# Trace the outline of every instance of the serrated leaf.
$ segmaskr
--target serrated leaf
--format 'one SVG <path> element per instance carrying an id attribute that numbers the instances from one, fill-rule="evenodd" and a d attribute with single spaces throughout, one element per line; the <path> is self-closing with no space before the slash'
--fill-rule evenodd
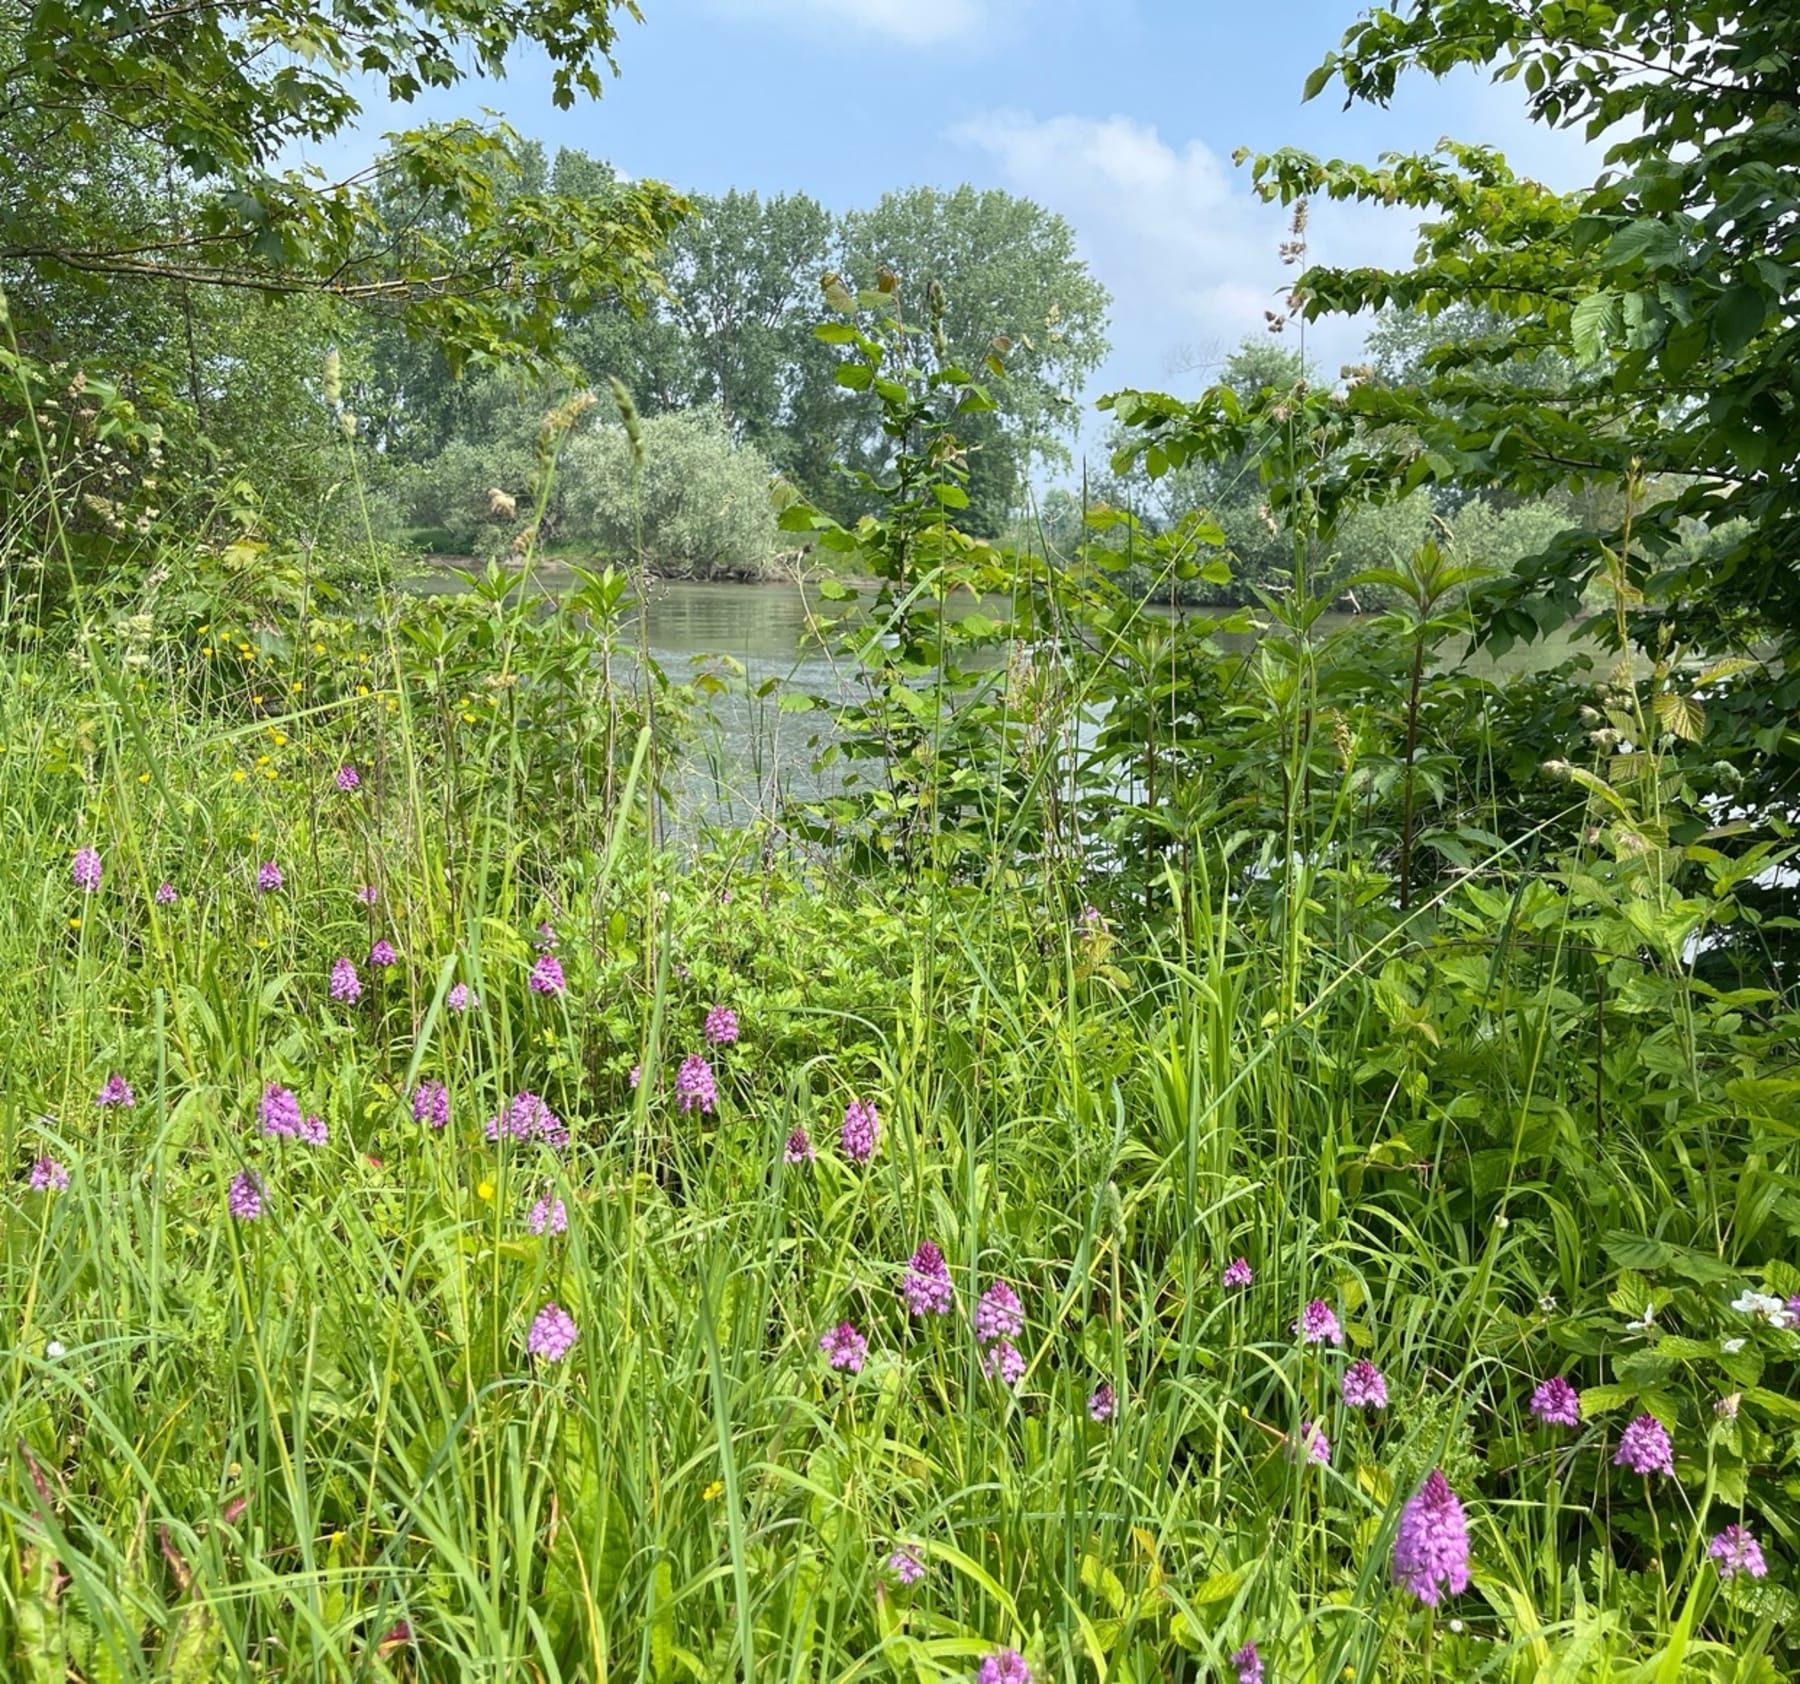
<path id="1" fill-rule="evenodd" d="M 1194 1605 L 1201 1606 L 1226 1601 L 1233 1597 L 1245 1581 L 1252 1569 L 1248 1566 L 1240 1566 L 1221 1573 L 1212 1574 L 1198 1585 L 1191 1593 L 1189 1599 Z"/>
<path id="2" fill-rule="evenodd" d="M 1623 1385 L 1600 1385 L 1582 1389 L 1580 1396 L 1581 1419 L 1587 1420 L 1607 1411 L 1622 1408 L 1634 1402 L 1638 1395 L 1638 1387 Z"/>
<path id="3" fill-rule="evenodd" d="M 1577 360 L 1583 363 L 1594 363 L 1604 354 L 1608 337 L 1617 331 L 1622 317 L 1622 308 L 1617 294 L 1607 290 L 1599 290 L 1581 300 L 1571 312 L 1570 327 L 1572 346 Z"/>
<path id="4" fill-rule="evenodd" d="M 1676 692 L 1664 691 L 1657 694 L 1653 703 L 1654 716 L 1671 733 L 1687 741 L 1694 742 L 1699 741 L 1704 731 L 1705 716 L 1702 706 L 1691 698 Z"/>
<path id="5" fill-rule="evenodd" d="M 1610 267 L 1618 267 L 1642 257 L 1652 267 L 1665 267 L 1677 263 L 1682 255 L 1682 244 L 1675 231 L 1659 218 L 1645 217 L 1628 224 L 1614 235 L 1607 245 L 1603 260 Z"/>
<path id="6" fill-rule="evenodd" d="M 1655 1270 L 1667 1267 L 1674 1255 L 1674 1248 L 1664 1241 L 1622 1230 L 1612 1230 L 1603 1237 L 1602 1246 L 1608 1256 L 1619 1268 L 1627 1270 Z M 1640 1314 L 1646 1298 L 1630 1306 L 1630 1314 Z M 1620 1283 L 1620 1294 L 1626 1293 L 1627 1283 L 1623 1278 Z M 1632 1290 L 1644 1290 L 1642 1282 L 1633 1282 Z"/>

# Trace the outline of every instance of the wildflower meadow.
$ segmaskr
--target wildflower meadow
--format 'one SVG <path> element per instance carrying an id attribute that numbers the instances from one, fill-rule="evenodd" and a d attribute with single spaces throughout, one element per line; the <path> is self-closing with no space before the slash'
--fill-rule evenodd
<path id="1" fill-rule="evenodd" d="M 1313 73 L 1289 77 L 1290 9 L 958 3 L 0 5 L 0 1681 L 17 1684 L 1766 1684 L 1800 1676 L 1800 12 L 1775 0 L 1411 0 L 1336 20 Z M 1535 155 L 1593 184 L 1538 182 L 1485 141 L 1386 151 L 1401 88 L 1555 141 Z M 603 108 L 714 170 L 755 165 L 781 189 L 688 193 L 644 176 L 657 148 L 634 129 L 616 167 L 554 128 L 620 74 Z M 1155 125 L 1292 119 L 1375 161 L 1224 149 Z M 849 208 L 858 168 L 987 170 Z M 1105 102 L 1057 115 L 1002 106 L 1007 89 Z"/>
<path id="2" fill-rule="evenodd" d="M 1166 925 L 1053 890 L 874 880 L 724 834 L 659 847 L 647 835 L 649 730 L 627 740 L 613 801 L 542 771 L 509 691 L 467 709 L 408 648 L 468 625 L 499 636 L 489 670 L 590 631 L 502 604 L 393 597 L 378 621 L 170 628 L 153 670 L 15 664 L 4 702 L 9 1048 L 4 1096 L 8 1637 L 19 1677 L 887 1676 L 951 1678 L 1469 1676 L 1781 1676 L 1788 1650 L 1800 1277 L 1776 1240 L 1789 1201 L 1776 1095 L 1741 1074 L 1758 1033 L 1740 1005 L 1697 1013 L 1673 1062 L 1598 1065 L 1571 1045 L 1582 1010 L 1552 952 L 1472 948 L 1466 919 L 1409 958 L 1355 923 L 1281 936 L 1328 879 L 1241 897 L 1197 868 Z M 1523 873 L 1511 887 L 1517 925 L 1570 936 L 1569 905 Z"/>

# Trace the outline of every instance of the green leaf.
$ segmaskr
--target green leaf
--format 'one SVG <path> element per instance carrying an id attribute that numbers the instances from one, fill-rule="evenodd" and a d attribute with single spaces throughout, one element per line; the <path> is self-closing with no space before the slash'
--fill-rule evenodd
<path id="1" fill-rule="evenodd" d="M 1769 299 L 1760 287 L 1741 283 L 1728 289 L 1711 312 L 1715 342 L 1722 353 L 1731 357 L 1741 352 L 1762 329 L 1767 319 Z"/>
<path id="2" fill-rule="evenodd" d="M 1743 1392 L 1744 1401 L 1771 1415 L 1790 1421 L 1800 1421 L 1800 1401 L 1785 1394 L 1760 1387 L 1752 1387 Z"/>
<path id="3" fill-rule="evenodd" d="M 657 1684 L 668 1684 L 675 1674 L 675 1633 L 673 1573 L 669 1561 L 663 1560 L 657 1563 L 652 1576 L 652 1613 L 650 1625 L 651 1672 Z"/>
<path id="4" fill-rule="evenodd" d="M 1674 1248 L 1666 1242 L 1624 1230 L 1611 1230 L 1603 1237 L 1602 1244 L 1607 1256 L 1621 1269 L 1654 1271 L 1667 1267 L 1674 1254 Z M 1641 1304 L 1632 1304 L 1633 1313 L 1641 1309 Z"/>
<path id="5" fill-rule="evenodd" d="M 1600 1385 L 1582 1389 L 1580 1396 L 1581 1417 L 1586 1420 L 1604 1412 L 1624 1407 L 1634 1402 L 1639 1394 L 1639 1388 L 1631 1385 Z"/>
<path id="6" fill-rule="evenodd" d="M 1590 364 L 1599 360 L 1604 354 L 1607 337 L 1618 330 L 1622 320 L 1622 311 L 1618 294 L 1602 289 L 1591 294 L 1577 304 L 1571 314 L 1570 327 L 1572 345 L 1577 361 Z"/>
<path id="7" fill-rule="evenodd" d="M 834 380 L 839 386 L 856 391 L 865 391 L 874 383 L 874 371 L 865 364 L 846 362 L 838 365 L 834 372 Z"/>
<path id="8" fill-rule="evenodd" d="M 1678 263 L 1682 255 L 1682 245 L 1674 230 L 1658 218 L 1642 218 L 1619 230 L 1608 243 L 1603 260 L 1608 267 L 1619 267 L 1641 258 L 1652 267 L 1664 267 Z"/>

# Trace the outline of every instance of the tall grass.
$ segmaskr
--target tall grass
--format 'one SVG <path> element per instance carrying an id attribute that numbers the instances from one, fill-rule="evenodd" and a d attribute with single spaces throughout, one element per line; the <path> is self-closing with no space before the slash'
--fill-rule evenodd
<path id="1" fill-rule="evenodd" d="M 994 870 L 986 886 L 844 878 L 778 846 L 659 844 L 655 706 L 596 658 L 610 631 L 567 614 L 548 627 L 501 590 L 432 611 L 383 591 L 365 620 L 320 603 L 194 620 L 151 584 L 134 604 L 77 602 L 75 635 L 52 652 L 15 639 L 0 668 L 0 1008 L 6 1013 L 0 1430 L 0 1642 L 20 1679 L 965 1679 L 1003 1645 L 1048 1679 L 1224 1678 L 1249 1640 L 1278 1679 L 1778 1677 L 1791 1601 L 1794 1332 L 1725 1310 L 1743 1284 L 1800 1291 L 1778 1259 L 1795 1220 L 1794 1147 L 1765 1072 L 1792 1067 L 1791 1021 L 1769 997 L 1714 1011 L 1672 965 L 1630 950 L 1607 961 L 1636 1002 L 1595 1051 L 1591 946 L 1617 930 L 1570 879 L 1527 874 L 1509 849 L 1406 925 L 1370 914 L 1348 778 L 1329 847 L 1304 856 L 1292 832 L 1249 840 L 1294 868 L 1259 877 L 1226 839 L 1197 841 L 1161 887 L 1170 916 L 1084 925 L 1076 883 Z M 1433 1614 L 1388 1583 L 1399 1505 L 1439 1466 L 1469 1507 L 1476 1582 Z M 969 1311 L 996 1277 L 1015 1284 L 1027 1311 L 1018 1387 L 985 1377 Z M 1622 1411 L 1642 1406 L 1677 1428 L 1683 1477 L 1651 1488 L 1610 1463 Z M 738 1009 L 743 1039 L 715 1050 L 717 1112 L 678 1112 L 671 1080 L 715 1002 Z M 909 1321 L 897 1293 L 904 1260 L 927 1237 L 951 1260 L 956 1312 Z M 1720 1585 L 1704 1540 L 1743 1510 L 1765 1540 L 1773 1579 Z M 485 1139 L 483 1122 L 530 1089 L 572 1126 L 570 1149 Z M 1591 1419 L 1557 1435 L 1528 1418 L 1531 1386 L 1561 1371 L 1590 1387 Z M 258 1097 L 282 1083 L 330 1127 L 322 1147 L 260 1134 Z M 1350 1411 L 1336 1390 L 1346 1353 L 1375 1360 L 1393 1392 L 1386 1412 Z M 572 1313 L 580 1339 L 558 1364 L 526 1355 L 527 1326 L 549 1300 Z M 882 1141 L 865 1168 L 835 1146 L 850 1098 L 879 1103 Z M 1349 1352 L 1298 1344 L 1290 1325 L 1315 1297 L 1343 1318 Z M 846 1318 L 870 1339 L 861 1374 L 828 1370 L 819 1335 Z M 553 931 L 568 992 L 528 988 L 541 923 Z M 247 1167 L 268 1183 L 259 1220 L 227 1216 L 227 1184 Z M 453 1120 L 440 1134 L 412 1118 L 423 1079 L 449 1085 Z M 1296 783 L 1312 766 L 1304 677 L 1285 738 Z M 1670 1328 L 1659 1367 L 1624 1325 L 1651 1304 Z M 73 888 L 68 861 L 86 843 L 106 861 L 98 893 Z M 532 1234 L 524 1214 L 542 1196 L 566 1202 L 566 1233 Z M 338 955 L 364 973 L 354 1007 L 327 996 Z M 68 1166 L 66 1192 L 27 1188 L 41 1154 Z M 136 1088 L 129 1111 L 93 1104 L 114 1070 Z M 1308 1422 L 1331 1439 L 1329 1466 L 1293 1453 Z M 928 1571 L 910 1590 L 885 1565 L 904 1546 Z M 818 1160 L 788 1163 L 783 1142 L 804 1126 Z M 379 936 L 402 955 L 385 974 L 364 961 Z M 1242 1255 L 1254 1284 L 1228 1291 L 1220 1270 Z M 254 889 L 261 859 L 282 865 L 280 893 Z M 569 696 L 551 732 L 530 697 Z M 1099 1384 L 1115 1388 L 1117 1416 L 1089 1418 Z M 1712 1407 L 1734 1385 L 1742 1421 Z"/>

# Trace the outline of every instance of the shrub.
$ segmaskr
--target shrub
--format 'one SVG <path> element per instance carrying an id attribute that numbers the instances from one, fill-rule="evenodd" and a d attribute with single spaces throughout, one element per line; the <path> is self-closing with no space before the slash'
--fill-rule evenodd
<path id="1" fill-rule="evenodd" d="M 720 411 L 704 409 L 654 416 L 642 421 L 643 462 L 635 477 L 631 445 L 622 425 L 598 427 L 569 441 L 559 466 L 555 536 L 561 542 L 583 545 L 610 559 L 629 559 L 637 550 L 640 514 L 643 558 L 654 572 L 676 578 L 760 577 L 770 573 L 780 546 L 771 491 L 773 468 L 758 449 L 733 442 Z"/>

